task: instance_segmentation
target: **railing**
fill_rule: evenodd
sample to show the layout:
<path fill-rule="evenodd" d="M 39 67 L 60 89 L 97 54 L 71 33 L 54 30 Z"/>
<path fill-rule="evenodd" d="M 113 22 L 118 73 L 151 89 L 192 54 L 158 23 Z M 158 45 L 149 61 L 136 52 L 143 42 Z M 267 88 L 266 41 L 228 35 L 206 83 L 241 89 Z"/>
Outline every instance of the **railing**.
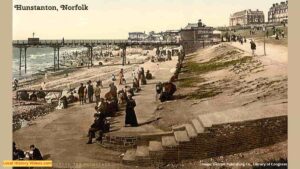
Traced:
<path fill-rule="evenodd" d="M 135 44 L 142 44 L 140 45 L 147 44 L 165 44 L 165 45 L 169 44 L 173 44 L 175 45 L 180 43 L 176 41 L 141 41 L 123 40 L 77 40 L 73 39 L 75 40 L 39 40 L 39 42 L 38 43 L 34 43 L 32 44 L 28 43 L 28 40 L 15 40 L 13 41 L 13 45 L 47 45 L 55 45 L 59 44 L 66 45 L 106 45 L 117 44 L 115 45 L 122 44 L 128 44 L 126 45 Z"/>

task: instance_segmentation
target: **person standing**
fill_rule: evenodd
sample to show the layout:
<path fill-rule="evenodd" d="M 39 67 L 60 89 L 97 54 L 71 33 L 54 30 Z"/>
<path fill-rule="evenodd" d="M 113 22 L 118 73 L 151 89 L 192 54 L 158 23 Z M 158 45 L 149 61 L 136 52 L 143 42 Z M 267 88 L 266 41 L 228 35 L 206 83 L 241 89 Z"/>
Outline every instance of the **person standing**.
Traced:
<path fill-rule="evenodd" d="M 84 87 L 84 92 L 83 99 L 84 103 L 86 103 L 87 95 L 87 88 L 88 88 L 86 84 Z"/>
<path fill-rule="evenodd" d="M 96 105 L 98 105 L 100 101 L 100 97 L 101 91 L 100 84 L 98 83 L 97 82 L 94 93 L 95 95 L 96 101 Z"/>
<path fill-rule="evenodd" d="M 252 51 L 252 55 L 255 56 L 256 45 L 254 41 L 251 39 L 250 44 L 251 49 Z"/>
<path fill-rule="evenodd" d="M 80 104 L 83 104 L 84 102 L 84 87 L 82 82 L 78 90 L 78 92 Z"/>
<path fill-rule="evenodd" d="M 132 127 L 137 127 L 138 125 L 138 124 L 134 108 L 136 106 L 136 102 L 135 101 L 132 97 L 132 95 L 128 95 L 128 97 L 126 107 L 125 125 L 126 126 L 130 125 Z"/>
<path fill-rule="evenodd" d="M 282 37 L 283 39 L 285 35 L 284 31 L 283 30 L 281 33 Z"/>
<path fill-rule="evenodd" d="M 122 67 L 119 73 L 119 85 L 123 84 L 124 73 Z"/>
<path fill-rule="evenodd" d="M 91 81 L 89 81 L 87 86 L 87 90 L 89 103 L 92 103 L 93 101 L 93 99 L 94 89 Z"/>

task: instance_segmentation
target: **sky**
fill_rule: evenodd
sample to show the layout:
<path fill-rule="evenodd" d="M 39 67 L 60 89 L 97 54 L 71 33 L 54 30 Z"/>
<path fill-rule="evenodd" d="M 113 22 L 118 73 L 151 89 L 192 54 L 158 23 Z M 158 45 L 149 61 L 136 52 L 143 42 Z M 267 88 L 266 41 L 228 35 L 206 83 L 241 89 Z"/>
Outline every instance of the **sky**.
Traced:
<path fill-rule="evenodd" d="M 265 15 L 265 20 L 267 20 L 267 12 L 273 3 L 280 3 L 280 0 L 25 0 L 13 0 L 13 5 L 53 5 L 58 7 L 60 11 L 19 11 L 13 8 L 13 40 L 20 40 L 32 37 L 32 33 L 35 32 L 35 36 L 41 39 L 60 39 L 64 37 L 64 39 L 126 39 L 128 36 L 128 32 L 133 32 L 138 31 L 147 33 L 150 31 L 160 32 L 160 31 L 181 29 L 189 23 L 195 23 L 202 18 L 202 22 L 208 26 L 228 26 L 230 14 L 246 9 L 250 9 L 254 10 L 258 9 L 263 11 Z M 77 5 L 86 4 L 90 10 L 84 11 L 64 11 L 60 9 L 60 5 Z"/>

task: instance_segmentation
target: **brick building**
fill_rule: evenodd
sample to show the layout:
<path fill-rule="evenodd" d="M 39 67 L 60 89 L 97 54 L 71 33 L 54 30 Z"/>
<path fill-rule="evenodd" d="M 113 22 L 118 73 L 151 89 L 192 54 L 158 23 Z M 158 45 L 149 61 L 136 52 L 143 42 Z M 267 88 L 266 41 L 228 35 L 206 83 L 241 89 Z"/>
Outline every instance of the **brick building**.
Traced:
<path fill-rule="evenodd" d="M 288 21 L 288 1 L 284 1 L 286 2 L 281 2 L 280 4 L 276 3 L 272 5 L 273 6 L 269 9 L 268 16 L 268 22 L 271 23 L 278 23 L 283 22 L 287 23 Z"/>
<path fill-rule="evenodd" d="M 230 15 L 230 20 L 229 25 L 232 26 L 237 26 L 241 25 L 242 26 L 246 25 L 259 24 L 263 24 L 265 21 L 264 15 L 263 11 L 259 11 L 258 9 L 255 11 L 248 9 L 249 10 L 245 10 L 233 13 L 234 14 Z"/>

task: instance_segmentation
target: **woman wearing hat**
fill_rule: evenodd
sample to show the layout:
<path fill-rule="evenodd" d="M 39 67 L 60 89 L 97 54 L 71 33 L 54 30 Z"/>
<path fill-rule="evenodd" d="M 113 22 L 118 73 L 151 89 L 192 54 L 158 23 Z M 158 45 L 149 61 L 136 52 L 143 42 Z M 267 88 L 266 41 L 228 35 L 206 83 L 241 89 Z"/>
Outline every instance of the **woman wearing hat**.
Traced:
<path fill-rule="evenodd" d="M 132 127 L 137 127 L 138 125 L 138 124 L 134 108 L 136 106 L 136 102 L 135 101 L 132 97 L 133 96 L 129 94 L 128 97 L 126 107 L 125 125 L 125 127 L 129 125 Z"/>

